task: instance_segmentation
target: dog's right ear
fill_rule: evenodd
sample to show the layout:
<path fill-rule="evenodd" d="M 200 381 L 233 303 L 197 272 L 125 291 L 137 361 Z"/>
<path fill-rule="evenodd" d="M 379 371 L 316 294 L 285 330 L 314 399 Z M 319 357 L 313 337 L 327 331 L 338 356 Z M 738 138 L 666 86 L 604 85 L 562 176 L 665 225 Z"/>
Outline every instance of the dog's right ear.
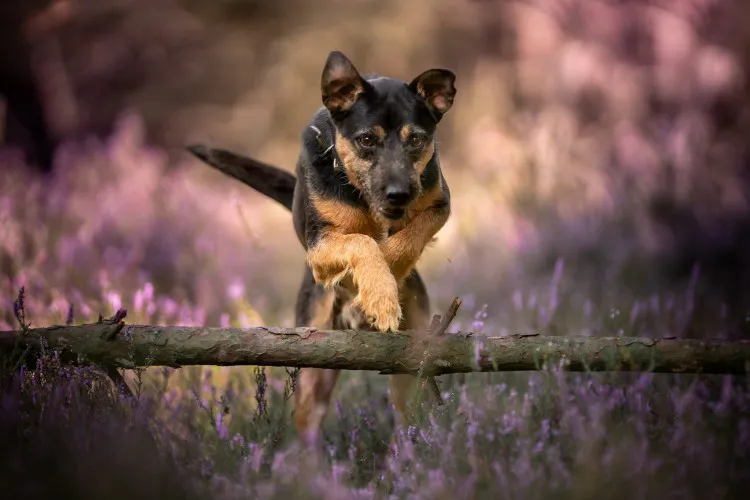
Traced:
<path fill-rule="evenodd" d="M 323 70 L 321 81 L 322 102 L 331 113 L 339 113 L 349 110 L 359 97 L 365 90 L 366 83 L 349 59 L 339 50 L 330 52 Z"/>

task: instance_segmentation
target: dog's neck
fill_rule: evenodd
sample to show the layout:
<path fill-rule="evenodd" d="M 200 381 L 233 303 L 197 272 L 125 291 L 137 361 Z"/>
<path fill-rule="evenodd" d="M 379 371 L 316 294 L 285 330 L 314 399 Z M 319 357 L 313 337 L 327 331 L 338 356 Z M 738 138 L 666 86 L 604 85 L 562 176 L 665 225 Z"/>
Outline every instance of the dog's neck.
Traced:
<path fill-rule="evenodd" d="M 343 167 L 340 162 L 334 150 L 335 146 L 335 139 L 328 141 L 324 138 L 323 133 L 318 127 L 314 125 L 310 125 L 310 128 L 315 132 L 318 143 L 323 150 L 321 156 L 325 156 L 330 155 L 333 164 L 333 168 L 335 169 Z"/>

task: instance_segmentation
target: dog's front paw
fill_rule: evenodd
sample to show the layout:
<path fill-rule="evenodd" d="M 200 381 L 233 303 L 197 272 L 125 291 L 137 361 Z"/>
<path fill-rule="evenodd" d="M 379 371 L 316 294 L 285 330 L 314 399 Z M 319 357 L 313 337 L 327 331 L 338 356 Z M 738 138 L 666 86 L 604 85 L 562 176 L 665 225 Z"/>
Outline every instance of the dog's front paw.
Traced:
<path fill-rule="evenodd" d="M 399 300 L 398 288 L 396 280 L 390 275 L 371 286 L 360 286 L 359 294 L 355 298 L 352 305 L 362 311 L 367 321 L 378 330 L 382 332 L 394 332 L 398 330 L 402 317 L 402 312 Z"/>

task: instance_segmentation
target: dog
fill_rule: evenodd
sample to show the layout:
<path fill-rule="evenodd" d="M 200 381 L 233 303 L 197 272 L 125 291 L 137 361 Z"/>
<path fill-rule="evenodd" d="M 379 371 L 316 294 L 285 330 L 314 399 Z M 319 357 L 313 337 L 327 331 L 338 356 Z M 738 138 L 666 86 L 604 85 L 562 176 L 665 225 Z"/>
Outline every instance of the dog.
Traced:
<path fill-rule="evenodd" d="M 439 163 L 436 136 L 437 125 L 452 106 L 456 93 L 454 72 L 446 69 L 428 69 L 409 82 L 376 75 L 362 76 L 342 51 L 331 51 L 326 59 L 321 78 L 322 104 L 303 131 L 295 175 L 268 164 L 224 150 L 194 144 L 186 149 L 200 160 L 273 199 L 291 211 L 296 234 L 306 253 L 305 273 L 296 299 L 295 326 L 325 329 L 373 329 L 384 332 L 427 329 L 430 318 L 427 290 L 415 266 L 423 251 L 451 216 L 450 192 Z M 299 373 L 295 399 L 294 423 L 299 437 L 308 443 L 317 441 L 339 373 L 335 370 L 302 368 Z M 408 426 L 408 404 L 416 388 L 416 377 L 405 374 L 390 375 L 391 396 L 399 426 Z"/>

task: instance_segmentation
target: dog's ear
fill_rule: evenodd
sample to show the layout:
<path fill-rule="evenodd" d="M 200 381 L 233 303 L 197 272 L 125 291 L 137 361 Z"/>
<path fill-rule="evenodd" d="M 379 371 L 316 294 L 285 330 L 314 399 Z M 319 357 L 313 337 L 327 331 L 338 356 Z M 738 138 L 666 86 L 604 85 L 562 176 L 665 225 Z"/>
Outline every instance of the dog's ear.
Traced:
<path fill-rule="evenodd" d="M 365 90 L 366 83 L 349 59 L 339 50 L 330 52 L 323 70 L 321 81 L 322 100 L 327 109 L 333 113 L 347 111 Z"/>
<path fill-rule="evenodd" d="M 431 69 L 422 73 L 413 80 L 408 86 L 424 99 L 428 106 L 435 114 L 437 121 L 451 108 L 457 91 L 454 85 L 456 77 L 454 73 L 446 69 Z"/>

